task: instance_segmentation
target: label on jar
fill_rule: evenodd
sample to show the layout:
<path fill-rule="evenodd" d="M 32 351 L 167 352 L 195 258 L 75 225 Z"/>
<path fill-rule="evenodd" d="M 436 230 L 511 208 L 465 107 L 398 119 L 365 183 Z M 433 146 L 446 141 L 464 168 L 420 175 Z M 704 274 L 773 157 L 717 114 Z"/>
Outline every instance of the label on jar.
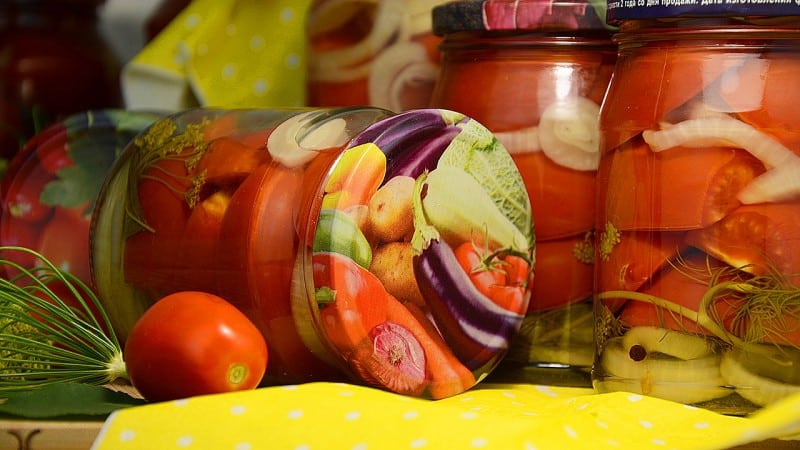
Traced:
<path fill-rule="evenodd" d="M 800 3 L 794 0 L 607 0 L 607 22 L 614 24 L 622 20 L 688 17 L 711 17 L 715 16 L 732 17 L 746 17 L 761 16 L 774 17 L 800 15 Z"/>

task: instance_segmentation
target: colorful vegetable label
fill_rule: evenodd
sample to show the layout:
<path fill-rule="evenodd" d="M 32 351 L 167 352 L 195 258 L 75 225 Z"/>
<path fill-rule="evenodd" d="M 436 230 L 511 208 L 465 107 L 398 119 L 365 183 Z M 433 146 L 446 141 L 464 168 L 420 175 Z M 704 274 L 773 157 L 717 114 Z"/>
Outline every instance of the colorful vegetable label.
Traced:
<path fill-rule="evenodd" d="M 694 17 L 780 17 L 800 15 L 800 5 L 790 0 L 607 0 L 607 19 L 610 24 L 617 24 L 622 20 L 639 19 Z"/>
<path fill-rule="evenodd" d="M 441 398 L 465 391 L 493 369 L 509 348 L 509 342 L 519 328 L 529 300 L 532 277 L 534 236 L 530 203 L 521 178 L 507 151 L 487 129 L 470 118 L 447 111 L 430 109 L 404 113 L 372 125 L 354 139 L 331 170 L 325 186 L 312 256 L 316 298 L 322 337 L 356 377 L 369 384 L 404 394 Z"/>

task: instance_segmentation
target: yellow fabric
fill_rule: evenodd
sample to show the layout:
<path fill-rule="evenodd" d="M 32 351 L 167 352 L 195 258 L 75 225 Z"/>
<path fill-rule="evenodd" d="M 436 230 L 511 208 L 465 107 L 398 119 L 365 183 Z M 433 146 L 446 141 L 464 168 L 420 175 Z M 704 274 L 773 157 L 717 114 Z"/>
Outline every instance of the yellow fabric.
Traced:
<path fill-rule="evenodd" d="M 663 400 L 626 393 L 594 394 L 590 389 L 524 385 L 484 384 L 457 396 L 435 401 L 406 397 L 370 388 L 340 383 L 311 383 L 302 385 L 263 388 L 252 391 L 197 397 L 186 400 L 153 404 L 118 411 L 109 417 L 95 443 L 95 449 L 179 449 L 183 448 L 243 450 L 268 448 L 293 450 L 442 449 L 559 450 L 568 449 L 721 449 L 771 438 L 787 438 L 800 431 L 800 395 L 770 406 L 747 418 L 728 416 Z"/>
<path fill-rule="evenodd" d="M 302 106 L 305 102 L 306 56 L 305 51 L 305 20 L 311 0 L 194 0 L 153 40 L 123 68 L 121 80 L 126 107 L 130 109 L 152 109 L 172 111 L 197 106 L 236 108 L 290 106 Z"/>

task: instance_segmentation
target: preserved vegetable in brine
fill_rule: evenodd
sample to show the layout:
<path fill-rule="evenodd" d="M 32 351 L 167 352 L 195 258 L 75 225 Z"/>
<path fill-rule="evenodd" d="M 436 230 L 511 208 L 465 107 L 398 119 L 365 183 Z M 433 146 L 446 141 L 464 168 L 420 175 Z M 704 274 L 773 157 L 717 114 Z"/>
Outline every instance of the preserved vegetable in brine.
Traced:
<path fill-rule="evenodd" d="M 535 242 L 529 200 L 521 178 L 508 152 L 484 126 L 460 113 L 436 109 L 413 110 L 398 115 L 373 107 L 332 109 L 266 110 L 191 110 L 160 120 L 131 142 L 105 183 L 93 229 L 93 274 L 117 333 L 124 339 L 134 323 L 156 298 L 185 289 L 221 295 L 242 310 L 263 333 L 270 351 L 265 383 L 294 383 L 321 380 L 352 380 L 402 394 L 433 398 L 449 397 L 472 387 L 500 362 L 519 328 L 530 297 Z M 484 284 L 470 277 L 485 264 L 504 283 L 483 291 Z M 462 247 L 473 253 L 465 264 L 458 256 Z"/>
<path fill-rule="evenodd" d="M 594 266 L 594 214 L 596 174 L 600 156 L 598 119 L 600 107 L 613 68 L 614 50 L 609 31 L 590 4 L 582 1 L 568 2 L 487 0 L 449 3 L 434 9 L 434 31 L 444 37 L 442 45 L 442 72 L 433 94 L 432 105 L 463 112 L 485 124 L 507 148 L 520 172 L 531 200 L 536 232 L 536 277 L 522 330 L 498 375 L 506 378 L 541 383 L 571 385 L 590 385 L 589 372 L 594 353 L 593 320 L 591 302 Z"/>
<path fill-rule="evenodd" d="M 800 390 L 798 349 L 800 345 L 800 149 L 796 135 L 800 130 L 789 105 L 800 101 L 797 90 L 790 87 L 800 82 L 800 54 L 796 50 L 800 28 L 791 20 L 784 28 L 720 21 L 674 29 L 653 21 L 621 28 L 619 62 L 600 116 L 603 151 L 598 178 L 597 339 L 598 351 L 593 378 L 599 392 L 625 390 L 702 406 L 725 413 L 746 414 Z"/>

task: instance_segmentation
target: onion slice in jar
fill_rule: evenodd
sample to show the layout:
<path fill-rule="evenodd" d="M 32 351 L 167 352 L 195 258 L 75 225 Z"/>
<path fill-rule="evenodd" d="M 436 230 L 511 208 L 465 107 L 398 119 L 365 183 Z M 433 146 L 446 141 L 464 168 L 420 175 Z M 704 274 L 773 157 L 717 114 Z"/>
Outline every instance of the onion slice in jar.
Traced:
<path fill-rule="evenodd" d="M 779 401 L 794 394 L 800 393 L 800 384 L 793 384 L 790 380 L 784 381 L 774 378 L 763 376 L 760 369 L 755 373 L 748 368 L 744 362 L 745 358 L 754 358 L 761 359 L 760 363 L 771 364 L 780 364 L 780 362 L 772 362 L 760 355 L 751 354 L 740 349 L 734 349 L 724 355 L 721 362 L 720 371 L 727 384 L 735 386 L 738 394 L 744 398 L 760 406 L 765 406 Z M 780 350 L 773 346 L 776 352 Z"/>
<path fill-rule="evenodd" d="M 797 173 L 800 168 L 800 157 L 777 140 L 746 123 L 730 117 L 715 116 L 686 120 L 660 130 L 644 130 L 643 138 L 653 151 L 658 152 L 677 147 L 693 147 L 698 148 L 716 146 L 742 148 L 760 160 L 769 170 L 755 179 L 741 190 L 738 196 L 739 201 L 745 204 L 786 201 L 800 197 L 800 178 Z"/>
<path fill-rule="evenodd" d="M 631 356 L 631 351 L 624 346 L 622 336 L 608 340 L 603 351 L 601 359 L 602 371 L 608 374 L 599 387 L 599 391 L 625 391 L 652 396 L 676 402 L 690 404 L 699 403 L 725 397 L 734 391 L 725 387 L 725 383 L 720 373 L 720 356 L 715 354 L 696 359 L 684 360 L 678 358 L 668 357 L 658 353 L 648 353 L 635 359 Z"/>
<path fill-rule="evenodd" d="M 556 163 L 575 170 L 594 170 L 598 168 L 600 156 L 599 147 L 599 130 L 598 126 L 600 107 L 593 101 L 584 97 L 569 97 L 558 100 L 550 105 L 543 111 L 539 125 L 539 141 L 543 152 Z"/>
<path fill-rule="evenodd" d="M 309 60 L 311 77 L 316 80 L 321 80 L 329 73 L 336 73 L 340 70 L 369 60 L 383 49 L 399 31 L 403 20 L 403 2 L 395 1 L 361 0 L 333 0 L 327 2 L 323 2 L 309 18 L 309 32 L 312 36 L 320 32 L 336 29 L 336 25 L 342 26 L 352 15 L 357 14 L 360 4 L 367 6 L 374 3 L 375 12 L 374 21 L 368 35 L 353 46 L 315 53 Z M 347 17 L 342 16 L 342 11 L 350 12 Z"/>
<path fill-rule="evenodd" d="M 656 352 L 684 360 L 696 359 L 713 355 L 716 346 L 711 345 L 709 340 L 704 337 L 664 328 L 645 326 L 638 326 L 632 328 L 622 336 L 624 348 L 630 352 L 634 346 L 639 346 L 648 353 Z"/>
<path fill-rule="evenodd" d="M 438 76 L 438 67 L 429 61 L 426 48 L 419 43 L 408 41 L 394 44 L 388 47 L 376 56 L 372 63 L 368 83 L 369 98 L 372 105 L 395 111 L 401 111 L 409 109 L 409 105 L 404 105 L 403 100 L 410 93 L 420 93 L 416 95 L 412 94 L 412 98 L 420 97 L 420 99 L 428 97 Z"/>

